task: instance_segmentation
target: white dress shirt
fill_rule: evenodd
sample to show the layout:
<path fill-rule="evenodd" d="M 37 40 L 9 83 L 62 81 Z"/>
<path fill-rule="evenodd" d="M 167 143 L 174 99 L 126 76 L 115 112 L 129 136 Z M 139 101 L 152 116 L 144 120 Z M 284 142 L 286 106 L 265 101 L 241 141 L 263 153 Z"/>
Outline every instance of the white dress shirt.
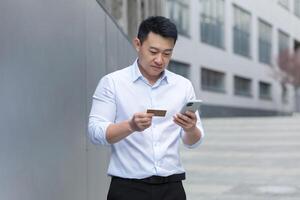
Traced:
<path fill-rule="evenodd" d="M 168 176 L 185 172 L 182 166 L 180 159 L 179 150 L 180 140 L 185 133 L 182 128 L 173 122 L 173 116 L 180 111 L 182 107 L 188 100 L 195 99 L 195 93 L 192 84 L 188 79 L 166 70 L 158 81 L 154 85 L 150 85 L 140 72 L 136 61 L 130 66 L 107 75 L 100 80 L 93 97 L 93 102 L 89 118 L 88 131 L 89 137 L 93 143 L 108 145 L 111 147 L 111 156 L 108 171 L 108 175 L 126 178 L 135 178 L 140 179 L 154 175 L 163 176 Z M 105 136 L 107 127 L 112 123 L 116 123 L 131 119 L 134 113 L 141 112 L 146 112 L 147 109 L 158 109 L 167 110 L 166 117 L 152 117 L 152 126 L 141 132 L 135 132 L 118 142 L 113 144 L 108 143 Z M 190 148 L 194 148 L 200 144 L 204 134 L 198 111 L 197 112 L 197 126 L 200 130 L 202 134 L 201 139 L 192 146 L 184 145 Z"/>

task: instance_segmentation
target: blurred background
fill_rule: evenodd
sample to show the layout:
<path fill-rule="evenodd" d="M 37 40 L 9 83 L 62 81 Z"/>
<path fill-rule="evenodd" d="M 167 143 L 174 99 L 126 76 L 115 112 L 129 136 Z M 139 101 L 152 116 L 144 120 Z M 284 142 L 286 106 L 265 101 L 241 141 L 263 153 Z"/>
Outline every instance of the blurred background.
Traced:
<path fill-rule="evenodd" d="M 295 111 L 300 111 L 300 101 L 299 92 L 295 94 L 295 88 L 287 82 L 280 79 L 277 72 L 279 55 L 287 51 L 295 53 L 300 46 L 300 4 L 298 0 L 233 1 L 227 0 L 166 0 L 162 1 L 132 0 L 113 0 L 109 1 L 99 0 L 107 9 L 130 39 L 136 36 L 138 25 L 145 18 L 152 15 L 161 15 L 171 18 L 177 26 L 180 36 L 169 69 L 190 79 L 193 83 L 198 96 L 205 101 L 201 109 L 202 117 L 238 116 L 290 114 Z"/>
<path fill-rule="evenodd" d="M 188 78 L 192 81 L 198 98 L 204 101 L 200 110 L 206 133 L 206 138 L 203 144 L 195 150 L 182 149 L 182 160 L 187 171 L 187 179 L 184 183 L 189 200 L 213 199 L 236 200 L 244 199 L 251 200 L 298 200 L 300 196 L 300 113 L 300 0 L 123 0 L 26 0 L 0 0 L 0 7 L 0 155 L 0 199 L 11 200 L 83 200 L 105 200 L 110 180 L 106 173 L 109 156 L 109 148 L 92 145 L 86 137 L 88 117 L 91 105 L 92 96 L 100 78 L 106 74 L 131 64 L 137 55 L 130 42 L 136 34 L 139 23 L 150 15 L 161 15 L 171 18 L 176 24 L 180 35 L 170 64 L 169 69 Z"/>

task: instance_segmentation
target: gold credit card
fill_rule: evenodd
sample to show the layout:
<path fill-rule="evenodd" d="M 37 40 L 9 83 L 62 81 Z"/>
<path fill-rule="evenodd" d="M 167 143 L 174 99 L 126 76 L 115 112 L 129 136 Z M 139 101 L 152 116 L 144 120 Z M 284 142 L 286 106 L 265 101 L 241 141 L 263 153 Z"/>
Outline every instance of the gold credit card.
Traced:
<path fill-rule="evenodd" d="M 150 109 L 147 109 L 147 113 L 153 113 L 155 117 L 156 116 L 163 117 L 165 116 L 167 111 L 165 110 Z"/>

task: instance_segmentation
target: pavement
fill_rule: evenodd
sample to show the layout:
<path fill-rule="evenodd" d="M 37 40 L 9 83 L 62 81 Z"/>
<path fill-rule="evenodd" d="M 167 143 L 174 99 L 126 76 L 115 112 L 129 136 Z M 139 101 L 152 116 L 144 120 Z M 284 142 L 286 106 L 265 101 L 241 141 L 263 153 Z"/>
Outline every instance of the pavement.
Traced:
<path fill-rule="evenodd" d="M 187 195 L 187 200 L 300 200 L 300 114 L 291 116 L 277 117 L 226 118 L 203 119 L 203 123 L 206 135 L 204 142 L 197 149 L 187 149 L 182 147 L 181 151 L 182 161 L 187 173 L 187 180 L 184 181 L 184 185 Z"/>

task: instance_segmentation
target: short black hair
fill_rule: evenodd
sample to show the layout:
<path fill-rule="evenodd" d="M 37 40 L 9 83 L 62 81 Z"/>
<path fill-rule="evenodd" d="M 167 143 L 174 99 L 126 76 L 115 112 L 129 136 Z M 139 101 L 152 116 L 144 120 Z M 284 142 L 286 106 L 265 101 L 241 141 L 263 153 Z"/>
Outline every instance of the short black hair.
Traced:
<path fill-rule="evenodd" d="M 176 43 L 177 37 L 178 35 L 176 25 L 169 19 L 165 17 L 161 16 L 152 16 L 142 21 L 139 27 L 138 34 L 137 36 L 141 43 L 141 44 L 146 40 L 149 33 L 152 32 L 166 38 L 173 38 L 174 40 L 174 44 Z"/>

